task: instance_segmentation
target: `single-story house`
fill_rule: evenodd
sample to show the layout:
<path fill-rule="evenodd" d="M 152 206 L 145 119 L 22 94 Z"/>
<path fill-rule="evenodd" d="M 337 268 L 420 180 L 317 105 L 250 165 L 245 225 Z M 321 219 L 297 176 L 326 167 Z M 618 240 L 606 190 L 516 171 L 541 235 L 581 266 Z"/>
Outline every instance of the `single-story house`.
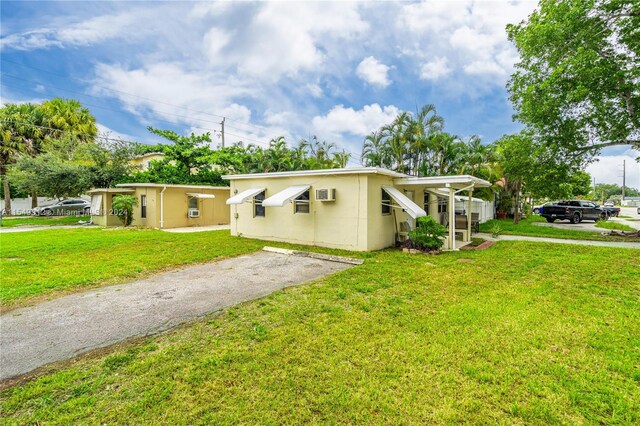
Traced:
<path fill-rule="evenodd" d="M 399 240 L 406 238 L 406 234 L 415 224 L 418 217 L 429 215 L 450 228 L 445 241 L 445 249 L 456 249 L 455 234 L 461 234 L 462 244 L 470 241 L 471 221 L 467 215 L 455 215 L 456 194 L 468 190 L 472 201 L 474 188 L 489 187 L 490 182 L 471 176 L 414 177 L 381 168 L 369 167 L 350 168 L 250 174 L 239 174 L 222 176 L 230 181 L 231 195 L 227 202 L 231 207 L 231 234 L 246 237 L 360 251 L 377 250 L 392 246 Z M 473 212 L 473 202 L 468 202 L 467 211 Z"/>
<path fill-rule="evenodd" d="M 170 228 L 196 226 L 225 225 L 230 222 L 230 210 L 226 203 L 231 188 L 222 186 L 188 185 L 181 185 L 146 183 L 117 184 L 116 188 L 104 188 L 94 189 L 88 192 L 91 197 L 91 214 L 93 223 L 102 226 L 119 226 L 121 223 L 114 211 L 112 205 L 113 198 L 118 195 L 133 195 L 138 199 L 138 203 L 133 212 L 133 225 L 156 228 Z"/>

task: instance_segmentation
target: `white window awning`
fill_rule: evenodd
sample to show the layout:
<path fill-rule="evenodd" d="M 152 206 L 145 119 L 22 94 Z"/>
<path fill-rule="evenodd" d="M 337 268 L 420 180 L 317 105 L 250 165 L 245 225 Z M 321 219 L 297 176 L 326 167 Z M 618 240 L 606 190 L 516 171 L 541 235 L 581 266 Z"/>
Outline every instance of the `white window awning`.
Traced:
<path fill-rule="evenodd" d="M 91 200 L 90 213 L 93 215 L 100 215 L 100 212 L 102 204 L 102 198 L 103 198 L 102 194 L 93 194 Z"/>
<path fill-rule="evenodd" d="M 397 189 L 391 186 L 383 185 L 382 188 L 385 192 L 387 192 L 392 199 L 414 219 L 427 215 L 425 211 Z"/>
<path fill-rule="evenodd" d="M 264 200 L 262 203 L 263 206 L 270 207 L 282 207 L 285 203 L 289 202 L 303 194 L 306 191 L 310 189 L 310 185 L 299 185 L 295 186 L 292 186 L 285 189 Z"/>
<path fill-rule="evenodd" d="M 190 197 L 191 197 L 199 199 L 214 199 L 215 197 L 216 196 L 212 194 L 196 193 L 185 193 Z"/>
<path fill-rule="evenodd" d="M 247 190 L 241 192 L 229 198 L 226 202 L 227 205 L 242 204 L 247 200 L 254 197 L 265 190 L 264 186 L 257 188 L 251 188 Z"/>

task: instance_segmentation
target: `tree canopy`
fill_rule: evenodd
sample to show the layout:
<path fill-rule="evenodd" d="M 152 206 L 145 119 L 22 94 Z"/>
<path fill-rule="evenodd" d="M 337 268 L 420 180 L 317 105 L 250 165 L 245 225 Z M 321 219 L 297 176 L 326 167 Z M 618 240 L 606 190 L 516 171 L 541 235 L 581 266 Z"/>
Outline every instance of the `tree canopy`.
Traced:
<path fill-rule="evenodd" d="M 515 45 L 520 55 L 520 59 L 508 85 L 517 119 L 524 123 L 560 156 L 566 159 L 578 157 L 586 161 L 606 146 L 629 145 L 640 148 L 640 2 L 633 0 L 541 0 L 539 8 L 520 24 L 507 26 L 508 37 Z"/>

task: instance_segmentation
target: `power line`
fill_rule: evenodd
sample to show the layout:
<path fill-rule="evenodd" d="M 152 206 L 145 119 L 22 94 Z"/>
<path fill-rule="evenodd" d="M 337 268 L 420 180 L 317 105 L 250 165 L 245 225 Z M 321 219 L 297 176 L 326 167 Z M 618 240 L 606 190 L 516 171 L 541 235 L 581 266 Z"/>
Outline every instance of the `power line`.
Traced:
<path fill-rule="evenodd" d="M 101 99 L 98 97 L 71 90 L 49 85 L 42 84 L 36 81 L 24 79 L 19 77 L 0 72 L 0 74 L 9 77 L 44 86 L 45 88 L 54 89 L 65 91 L 83 96 Z M 100 105 L 83 102 L 83 105 L 119 113 L 124 112 Z M 156 111 L 154 112 L 161 114 L 171 115 L 189 120 L 191 117 L 181 115 L 164 111 Z M 194 128 L 204 130 L 220 133 L 220 131 L 215 129 L 201 127 L 189 124 Z M 10 85 L 5 82 L 0 83 L 7 87 L 24 90 L 24 87 Z M 175 125 L 176 123 L 158 118 L 154 118 L 154 120 Z M 218 124 L 217 122 L 202 119 L 198 119 L 198 121 L 203 121 Z M 250 139 L 255 142 L 268 144 L 267 142 Z M 243 130 L 232 126 L 226 126 L 236 130 L 244 131 Z"/>
<path fill-rule="evenodd" d="M 187 111 L 214 116 L 220 118 L 225 118 L 225 116 L 217 114 L 194 110 L 190 108 L 166 102 L 119 90 L 96 84 L 91 82 L 93 86 L 101 88 L 105 90 L 139 98 L 152 102 L 183 109 Z M 72 79 L 86 84 L 87 82 L 79 78 L 69 76 L 56 73 L 40 68 L 17 62 L 9 60 L 3 58 L 2 61 L 16 65 L 26 67 L 70 80 Z M 245 126 L 253 127 L 262 131 L 269 130 L 267 127 L 248 123 L 244 123 L 238 120 L 227 118 L 227 120 L 238 123 Z M 238 130 L 247 131 L 244 129 L 235 129 Z"/>
<path fill-rule="evenodd" d="M 116 110 L 108 107 L 83 102 L 83 105 L 118 113 L 123 113 L 123 111 Z M 261 141 L 243 136 L 226 132 L 227 134 L 231 135 L 260 144 L 269 145 L 269 142 Z M 191 125 L 190 126 L 196 129 L 208 131 L 212 132 L 216 134 L 221 134 L 220 130 L 219 130 Z M 0 84 L 11 88 L 24 90 L 24 87 L 14 86 L 10 85 L 5 82 L 1 82 Z M 175 126 L 176 123 L 158 118 L 153 118 L 154 121 L 162 122 L 170 124 Z M 88 95 L 83 94 L 69 90 L 58 88 L 60 90 L 64 90 L 68 91 L 72 93 L 77 93 L 86 96 L 97 98 L 96 96 Z M 179 117 L 188 118 L 190 117 L 173 114 Z M 227 126 L 236 130 L 241 130 L 231 126 Z M 41 83 L 33 82 L 36 84 L 40 84 Z M 171 113 L 167 113 L 165 114 L 172 115 Z M 21 79 L 21 80 L 29 81 L 25 79 Z M 7 75 L 7 76 L 14 77 L 14 76 Z M 6 73 L 0 73 L 1 75 Z M 48 86 L 51 88 L 52 86 Z"/>
<path fill-rule="evenodd" d="M 218 114 L 200 111 L 158 100 L 103 86 L 94 83 L 90 83 L 94 86 L 109 91 L 123 94 L 152 102 L 186 110 L 195 113 L 209 115 L 246 126 L 255 128 L 262 131 L 269 130 L 267 127 L 248 123 L 244 123 Z M 8 77 L 40 85 L 46 88 L 55 89 L 77 94 L 83 96 L 101 99 L 100 97 L 72 90 L 51 85 L 5 73 L 0 71 L 0 73 Z M 9 60 L 3 58 L 1 61 L 29 68 L 64 78 L 68 80 L 72 79 L 80 82 L 86 85 L 87 82 L 79 78 L 73 77 L 52 72 L 48 70 Z M 267 142 L 227 132 L 226 134 L 260 144 L 264 144 L 267 148 L 271 142 Z M 343 149 L 343 153 L 349 151 L 350 157 L 349 161 L 359 165 L 355 159 L 360 157 L 360 155 L 350 150 Z M 190 120 L 190 117 L 164 111 L 155 110 L 157 114 L 171 115 L 180 118 Z M 119 113 L 123 112 L 99 105 L 87 104 L 84 105 Z M 222 134 L 218 130 L 202 127 L 192 126 L 193 128 L 210 131 L 216 134 Z M 176 123 L 166 120 L 154 118 L 154 120 L 175 125 Z M 247 130 L 227 125 L 225 126 L 235 130 L 243 131 Z M 200 121 L 218 124 L 220 123 L 204 119 L 198 119 Z M 17 87 L 13 86 L 24 91 L 25 87 Z M 13 87 L 3 82 L 1 83 L 8 87 Z"/>

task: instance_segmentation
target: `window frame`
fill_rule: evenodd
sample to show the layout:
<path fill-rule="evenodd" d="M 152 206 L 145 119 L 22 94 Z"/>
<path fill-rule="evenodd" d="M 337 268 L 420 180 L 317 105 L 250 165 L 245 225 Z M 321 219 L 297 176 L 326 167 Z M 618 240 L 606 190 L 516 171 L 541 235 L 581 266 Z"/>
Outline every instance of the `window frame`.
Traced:
<path fill-rule="evenodd" d="M 141 216 L 142 219 L 146 219 L 147 217 L 147 198 L 146 194 L 141 194 L 140 196 Z"/>
<path fill-rule="evenodd" d="M 308 189 L 300 195 L 294 199 L 293 206 L 294 214 L 310 214 L 310 189 Z M 306 206 L 306 211 L 302 211 L 298 210 L 303 206 Z"/>
<path fill-rule="evenodd" d="M 392 200 L 391 195 L 382 188 L 381 189 L 381 213 L 383 216 L 387 216 L 392 214 Z"/>
<path fill-rule="evenodd" d="M 263 202 L 266 198 L 266 190 L 257 194 L 253 198 L 253 216 L 254 218 L 258 217 L 262 217 L 262 218 L 266 217 L 266 207 L 262 205 L 262 200 Z M 258 209 L 261 209 L 262 214 L 258 214 Z"/>
<path fill-rule="evenodd" d="M 193 209 L 198 210 L 199 210 L 199 207 L 198 198 L 194 197 L 188 197 L 188 211 Z M 190 203 L 195 202 L 195 207 L 192 207 Z"/>

